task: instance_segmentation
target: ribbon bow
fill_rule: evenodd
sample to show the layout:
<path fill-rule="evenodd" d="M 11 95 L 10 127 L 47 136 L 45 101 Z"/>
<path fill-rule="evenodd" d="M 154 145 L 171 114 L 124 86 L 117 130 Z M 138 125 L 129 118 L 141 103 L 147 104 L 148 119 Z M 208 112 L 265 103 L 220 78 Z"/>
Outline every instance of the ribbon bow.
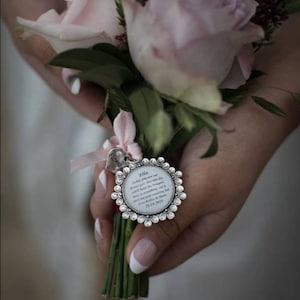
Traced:
<path fill-rule="evenodd" d="M 136 127 L 130 112 L 122 111 L 122 109 L 115 119 L 113 123 L 113 129 L 115 135 L 105 141 L 101 149 L 94 152 L 91 152 L 71 160 L 71 173 L 84 168 L 90 166 L 94 165 L 98 163 L 101 164 L 101 168 L 104 168 L 108 157 L 109 152 L 114 148 L 120 148 L 130 157 L 134 159 L 140 160 L 142 158 L 142 154 L 140 146 L 134 142 L 134 140 L 136 133 Z"/>

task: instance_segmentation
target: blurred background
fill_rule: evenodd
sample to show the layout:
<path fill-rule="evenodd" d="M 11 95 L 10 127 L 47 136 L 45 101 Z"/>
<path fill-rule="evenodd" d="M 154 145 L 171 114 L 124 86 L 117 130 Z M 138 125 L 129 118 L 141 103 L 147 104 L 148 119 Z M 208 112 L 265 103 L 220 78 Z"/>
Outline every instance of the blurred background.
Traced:
<path fill-rule="evenodd" d="M 66 300 L 99 299 L 97 257 L 91 227 L 88 220 L 88 202 L 92 187 L 92 170 L 83 170 L 71 176 L 69 172 L 69 162 L 71 158 L 96 149 L 102 144 L 106 132 L 77 114 L 61 99 L 52 92 L 20 58 L 11 41 L 5 26 L 1 24 L 1 246 L 1 299 L 6 300 Z M 186 299 L 219 300 L 293 300 L 300 299 L 299 277 L 300 269 L 299 213 L 300 209 L 300 132 L 299 127 L 278 150 L 264 171 L 241 212 L 225 234 L 215 243 L 175 270 L 152 279 L 149 300 Z"/>
<path fill-rule="evenodd" d="M 2 250 L 1 264 L 2 274 L 2 300 L 27 299 L 65 299 L 97 299 L 97 260 L 93 237 L 93 228 L 88 221 L 89 197 L 92 191 L 92 168 L 70 175 L 69 164 L 71 158 L 98 149 L 106 134 L 100 127 L 82 118 L 47 87 L 44 83 L 24 62 L 14 48 L 5 25 L 1 23 L 1 98 L 2 102 L 1 117 L 1 150 Z"/>

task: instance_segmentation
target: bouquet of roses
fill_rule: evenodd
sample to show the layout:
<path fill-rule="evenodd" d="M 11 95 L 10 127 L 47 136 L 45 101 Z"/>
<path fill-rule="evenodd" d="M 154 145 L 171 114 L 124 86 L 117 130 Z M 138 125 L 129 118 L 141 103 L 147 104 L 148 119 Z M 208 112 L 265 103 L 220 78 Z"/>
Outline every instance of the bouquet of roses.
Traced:
<path fill-rule="evenodd" d="M 172 220 L 181 203 L 186 199 L 181 172 L 166 162 L 174 159 L 184 145 L 201 129 L 207 128 L 211 136 L 211 143 L 206 152 L 198 155 L 203 158 L 213 156 L 218 150 L 217 132 L 225 130 L 214 120 L 216 115 L 225 113 L 232 106 L 237 105 L 245 98 L 252 80 L 264 72 L 252 69 L 255 52 L 270 41 L 272 34 L 292 12 L 299 10 L 299 1 L 205 0 L 68 0 L 67 10 L 59 15 L 52 9 L 33 21 L 18 18 L 18 23 L 24 30 L 23 37 L 37 34 L 47 39 L 58 54 L 49 64 L 63 68 L 62 74 L 74 93 L 78 93 L 82 82 L 86 81 L 100 86 L 106 91 L 105 108 L 98 121 L 108 116 L 114 128 L 114 135 L 98 151 L 82 156 L 72 162 L 72 171 L 94 164 L 99 164 L 100 168 L 109 170 L 115 174 L 115 186 L 111 197 L 116 209 L 109 261 L 103 295 L 107 297 L 126 299 L 147 295 L 148 285 L 147 273 L 135 274 L 130 270 L 125 257 L 125 248 L 137 223 L 143 224 L 147 227 L 167 219 Z M 260 106 L 280 116 L 285 114 L 279 107 L 264 99 L 253 95 L 252 99 Z M 291 93 L 292 97 L 299 102 L 299 94 Z"/>

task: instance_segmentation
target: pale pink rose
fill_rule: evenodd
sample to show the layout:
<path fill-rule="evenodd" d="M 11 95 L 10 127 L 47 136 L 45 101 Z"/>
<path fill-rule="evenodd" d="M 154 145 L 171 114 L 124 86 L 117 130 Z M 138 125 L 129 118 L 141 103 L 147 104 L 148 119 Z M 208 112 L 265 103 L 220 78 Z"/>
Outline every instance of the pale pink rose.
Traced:
<path fill-rule="evenodd" d="M 68 3 L 66 11 L 61 14 L 52 9 L 42 15 L 35 21 L 24 19 L 18 16 L 17 21 L 25 30 L 25 37 L 32 34 L 36 34 L 41 36 L 46 39 L 57 53 L 74 48 L 84 48 L 89 47 L 97 43 L 104 42 L 116 44 L 116 39 L 114 38 L 125 30 L 118 24 L 118 17 L 114 0 L 67 0 Z"/>
<path fill-rule="evenodd" d="M 249 21 L 255 13 L 257 4 L 254 0 L 149 0 L 144 7 L 133 0 L 123 0 L 123 4 L 126 22 L 129 47 L 131 55 L 136 66 L 145 78 L 149 82 L 160 92 L 177 98 L 190 105 L 209 112 L 224 113 L 228 107 L 222 101 L 218 88 L 223 87 L 235 88 L 243 84 L 250 74 L 254 58 L 253 51 L 251 47 L 252 42 L 262 39 L 264 35 L 263 29 Z"/>

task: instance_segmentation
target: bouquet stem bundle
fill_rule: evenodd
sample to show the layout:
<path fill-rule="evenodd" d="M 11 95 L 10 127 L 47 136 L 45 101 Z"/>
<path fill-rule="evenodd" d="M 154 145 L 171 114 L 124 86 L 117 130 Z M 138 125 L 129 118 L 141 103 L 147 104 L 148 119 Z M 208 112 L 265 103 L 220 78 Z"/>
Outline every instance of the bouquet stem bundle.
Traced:
<path fill-rule="evenodd" d="M 129 219 L 123 219 L 120 212 L 114 215 L 114 226 L 109 259 L 104 286 L 102 291 L 102 295 L 107 298 L 128 299 L 135 299 L 139 297 L 148 297 L 148 292 L 149 278 L 146 272 L 139 275 L 133 273 L 130 269 L 125 256 L 125 250 L 137 222 L 134 222 Z"/>

